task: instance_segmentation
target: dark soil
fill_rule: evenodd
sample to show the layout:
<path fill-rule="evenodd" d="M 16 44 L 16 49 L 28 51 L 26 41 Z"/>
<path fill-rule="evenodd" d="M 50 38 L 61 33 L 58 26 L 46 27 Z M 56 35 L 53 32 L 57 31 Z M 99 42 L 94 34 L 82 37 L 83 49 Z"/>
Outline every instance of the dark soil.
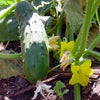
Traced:
<path fill-rule="evenodd" d="M 17 77 L 12 77 L 8 79 L 4 79 L 0 80 L 0 100 L 32 100 L 30 99 L 34 96 L 34 92 L 36 89 L 35 84 L 32 84 L 21 76 L 15 76 Z M 82 100 L 100 100 L 100 62 L 99 62 L 95 59 L 93 62 L 93 67 L 94 73 L 90 78 L 90 79 L 89 83 L 87 87 L 81 87 L 81 94 Z M 52 85 L 52 90 L 58 80 L 60 80 L 64 83 L 65 83 L 66 88 L 65 86 L 62 90 L 63 92 L 65 89 L 69 89 L 69 92 L 65 95 L 63 96 L 63 100 L 74 100 L 74 86 L 69 85 L 69 79 L 70 79 L 72 74 L 71 73 L 70 68 L 67 68 L 65 72 L 60 69 L 62 68 L 57 68 L 57 69 L 48 74 L 45 80 L 42 80 L 46 83 L 44 84 Z M 7 46 L 7 50 L 11 50 L 9 48 L 13 47 L 13 50 L 17 52 L 20 52 L 20 45 L 19 41 L 14 41 L 16 42 L 12 42 Z M 51 67 L 50 68 L 58 64 L 58 60 L 57 62 L 56 59 L 53 58 L 52 53 L 50 53 L 50 57 L 52 60 L 50 61 L 50 65 Z M 44 100 L 43 98 L 39 93 L 38 96 L 36 99 L 37 100 Z M 54 99 L 48 99 L 51 100 L 58 100 L 58 98 Z M 16 46 L 18 47 L 16 50 Z M 55 93 L 54 95 L 56 95 Z"/>

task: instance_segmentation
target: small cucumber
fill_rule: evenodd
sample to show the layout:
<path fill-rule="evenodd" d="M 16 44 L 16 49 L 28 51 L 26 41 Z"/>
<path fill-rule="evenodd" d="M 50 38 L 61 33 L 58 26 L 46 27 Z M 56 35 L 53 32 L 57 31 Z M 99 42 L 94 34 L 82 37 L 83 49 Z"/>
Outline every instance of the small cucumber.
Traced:
<path fill-rule="evenodd" d="M 15 11 L 15 15 L 19 25 L 20 35 L 21 46 L 23 61 L 24 59 L 24 70 L 28 80 L 33 83 L 34 82 L 36 82 L 38 80 L 42 80 L 46 77 L 49 67 L 49 58 L 48 43 L 48 39 L 45 31 L 44 26 L 40 18 L 40 17 L 35 11 L 33 7 L 30 3 L 26 1 L 23 1 L 19 3 L 18 4 L 16 7 Z"/>

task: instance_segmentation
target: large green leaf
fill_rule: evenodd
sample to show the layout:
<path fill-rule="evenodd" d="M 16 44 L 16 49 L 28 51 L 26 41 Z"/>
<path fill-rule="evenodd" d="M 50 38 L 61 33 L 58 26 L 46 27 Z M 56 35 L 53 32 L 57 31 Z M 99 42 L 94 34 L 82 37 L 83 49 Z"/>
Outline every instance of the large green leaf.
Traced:
<path fill-rule="evenodd" d="M 5 17 L 4 19 L 0 20 L 0 41 L 5 41 L 12 40 L 10 41 L 17 40 L 18 40 L 18 26 L 16 18 L 15 19 L 14 14 L 12 11 L 12 13 Z"/>
<path fill-rule="evenodd" d="M 74 38 L 74 33 L 77 33 L 80 29 L 80 28 L 83 23 L 84 16 L 82 12 L 82 8 L 81 1 L 79 0 L 66 0 L 65 5 L 64 3 L 64 8 L 63 9 L 67 17 L 66 22 L 66 32 L 65 36 L 67 37 L 68 41 L 75 39 Z"/>

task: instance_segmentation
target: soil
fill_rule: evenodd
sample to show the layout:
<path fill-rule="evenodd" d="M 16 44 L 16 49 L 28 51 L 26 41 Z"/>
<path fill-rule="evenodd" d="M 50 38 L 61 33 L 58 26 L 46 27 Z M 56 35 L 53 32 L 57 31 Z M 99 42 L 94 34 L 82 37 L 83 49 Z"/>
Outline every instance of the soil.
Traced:
<path fill-rule="evenodd" d="M 0 82 L 0 100 L 32 100 L 33 95 L 34 97 L 34 92 L 36 89 L 36 85 L 31 83 L 27 80 L 21 76 L 19 76 L 13 77 L 15 76 L 11 77 L 7 79 L 1 79 Z M 98 60 L 94 59 L 92 67 L 94 71 L 94 73 L 90 78 L 90 80 L 88 86 L 84 87 L 81 87 L 81 94 L 82 100 L 100 100 L 100 62 Z M 52 90 L 58 80 L 62 81 L 65 85 L 65 87 L 61 90 L 64 91 L 65 89 L 69 89 L 69 91 L 68 93 L 64 95 L 62 100 L 74 100 L 74 86 L 70 85 L 69 84 L 69 79 L 71 78 L 72 74 L 69 67 L 65 70 L 67 71 L 62 71 L 61 68 L 58 68 L 53 71 L 47 75 L 46 79 L 42 81 L 44 82 L 44 83 L 52 86 Z M 10 42 L 6 49 L 9 50 L 13 47 L 13 50 L 17 52 L 20 52 L 20 45 L 19 41 L 14 41 L 16 42 Z M 56 59 L 54 59 L 52 55 L 54 54 L 50 53 L 50 57 L 52 60 L 50 62 L 50 68 L 51 68 L 59 63 L 59 62 L 56 61 Z M 56 94 L 52 95 L 55 96 L 48 99 L 49 100 L 58 100 L 57 95 Z M 35 100 L 44 100 L 43 98 L 39 93 L 37 97 Z M 16 50 L 16 46 L 18 47 Z M 97 48 L 96 50 L 98 50 Z"/>

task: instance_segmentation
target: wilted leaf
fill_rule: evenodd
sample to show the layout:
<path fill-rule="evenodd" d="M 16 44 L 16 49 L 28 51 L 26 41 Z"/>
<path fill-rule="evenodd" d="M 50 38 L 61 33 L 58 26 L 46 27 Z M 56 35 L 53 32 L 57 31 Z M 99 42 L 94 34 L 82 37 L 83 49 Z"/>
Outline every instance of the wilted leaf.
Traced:
<path fill-rule="evenodd" d="M 81 1 L 79 0 L 66 0 L 65 5 L 64 3 L 64 8 L 63 9 L 67 17 L 66 22 L 66 31 L 65 35 L 69 41 L 73 40 L 74 38 L 74 33 L 77 33 L 80 29 L 80 28 L 83 23 L 84 16 L 82 12 L 82 8 Z"/>
<path fill-rule="evenodd" d="M 0 79 L 9 78 L 13 76 L 22 75 L 23 74 L 23 70 L 21 68 L 22 66 L 20 64 L 20 67 L 15 66 L 13 63 L 12 64 L 10 60 L 4 60 L 0 59 Z"/>

